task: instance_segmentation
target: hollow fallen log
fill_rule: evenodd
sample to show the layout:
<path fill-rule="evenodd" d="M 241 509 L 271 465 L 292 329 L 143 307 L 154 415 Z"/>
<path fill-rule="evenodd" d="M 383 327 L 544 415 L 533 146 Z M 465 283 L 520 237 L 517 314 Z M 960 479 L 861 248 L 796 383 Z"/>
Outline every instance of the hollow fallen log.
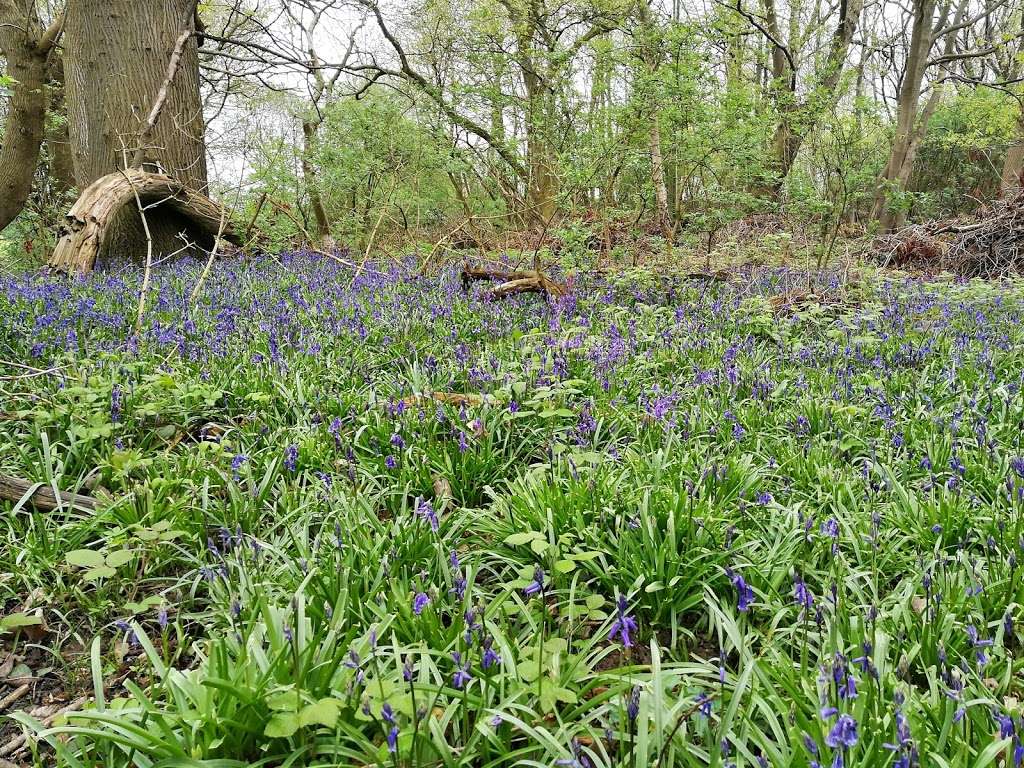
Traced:
<path fill-rule="evenodd" d="M 515 271 L 491 270 L 464 266 L 461 275 L 464 290 L 473 282 L 487 280 L 497 280 L 502 282 L 486 295 L 492 299 L 499 299 L 509 296 L 524 293 L 543 293 L 549 296 L 558 297 L 564 296 L 568 291 L 565 285 L 553 281 L 540 272 L 530 271 Z"/>
<path fill-rule="evenodd" d="M 218 236 L 236 245 L 241 245 L 242 241 L 229 226 L 224 226 L 225 217 L 221 205 L 166 175 L 135 169 L 112 173 L 97 180 L 82 193 L 67 215 L 58 232 L 59 240 L 49 262 L 51 269 L 67 273 L 87 273 L 93 269 L 98 258 L 104 256 L 115 246 L 132 247 L 131 234 L 125 244 L 126 222 L 138 223 L 140 201 L 152 229 L 162 231 L 176 238 L 175 250 L 186 250 L 180 246 L 189 243 L 211 251 Z M 133 244 L 141 251 L 145 251 L 145 240 Z"/>
<path fill-rule="evenodd" d="M 62 491 L 57 495 L 50 486 L 43 485 L 32 491 L 37 484 L 18 478 L 0 474 L 0 500 L 10 501 L 17 504 L 28 496 L 28 503 L 40 511 L 49 512 L 65 507 L 73 507 L 83 511 L 94 511 L 97 506 L 97 500 L 92 497 L 70 492 Z"/>

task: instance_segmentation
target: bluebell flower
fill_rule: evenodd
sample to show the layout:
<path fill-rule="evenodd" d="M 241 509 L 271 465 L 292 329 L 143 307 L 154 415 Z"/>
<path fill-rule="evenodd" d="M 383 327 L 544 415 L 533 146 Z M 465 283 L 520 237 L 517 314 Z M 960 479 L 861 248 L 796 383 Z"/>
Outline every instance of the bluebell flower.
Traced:
<path fill-rule="evenodd" d="M 290 472 L 294 472 L 297 470 L 298 448 L 294 445 L 290 445 L 285 449 L 284 460 L 284 467 Z"/>
<path fill-rule="evenodd" d="M 416 503 L 415 513 L 421 518 L 428 522 L 432 531 L 436 533 L 439 529 L 439 520 L 431 502 L 424 499 L 418 499 Z"/>
<path fill-rule="evenodd" d="M 747 612 L 755 599 L 755 595 L 752 589 L 745 581 L 741 575 L 728 568 L 726 571 L 729 578 L 736 590 L 738 600 L 737 609 L 741 612 Z"/>
<path fill-rule="evenodd" d="M 634 686 L 627 702 L 626 709 L 627 715 L 630 721 L 634 721 L 638 718 L 639 711 L 641 690 L 640 686 Z"/>
<path fill-rule="evenodd" d="M 524 594 L 528 596 L 532 596 L 543 592 L 545 586 L 544 581 L 545 575 L 543 569 L 537 566 L 534 571 L 534 578 L 532 582 L 524 588 Z"/>
<path fill-rule="evenodd" d="M 858 740 L 857 724 L 853 717 L 848 714 L 841 714 L 827 735 L 825 741 L 828 746 L 833 749 L 843 747 L 847 748 L 855 746 Z"/>
<path fill-rule="evenodd" d="M 393 754 L 397 752 L 397 744 L 399 733 L 400 732 L 396 724 L 389 729 L 387 736 L 387 741 L 388 751 Z"/>
<path fill-rule="evenodd" d="M 625 596 L 620 594 L 617 601 L 617 616 L 611 627 L 609 634 L 609 639 L 615 640 L 617 634 L 625 648 L 630 648 L 633 644 L 629 633 L 637 631 L 637 625 L 635 620 L 627 614 L 628 605 Z"/>
<path fill-rule="evenodd" d="M 481 662 L 482 669 L 487 670 L 494 666 L 500 666 L 501 662 L 501 657 L 493 650 L 493 637 L 487 636 L 482 640 L 483 652 Z"/>
<path fill-rule="evenodd" d="M 430 604 L 430 597 L 424 592 L 419 592 L 414 595 L 412 606 L 414 614 L 418 616 L 422 614 L 423 610 Z"/>
<path fill-rule="evenodd" d="M 453 662 L 456 666 L 456 670 L 452 678 L 452 684 L 454 688 L 460 690 L 473 679 L 469 671 L 469 663 L 468 659 L 464 664 L 460 652 L 455 651 L 451 654 Z"/>

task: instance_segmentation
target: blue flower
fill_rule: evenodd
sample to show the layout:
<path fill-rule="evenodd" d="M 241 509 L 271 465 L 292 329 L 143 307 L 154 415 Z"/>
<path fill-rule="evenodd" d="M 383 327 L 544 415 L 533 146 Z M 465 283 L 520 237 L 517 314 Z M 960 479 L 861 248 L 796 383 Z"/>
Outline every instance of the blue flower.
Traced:
<path fill-rule="evenodd" d="M 741 575 L 727 568 L 727 575 L 737 592 L 738 603 L 737 608 L 740 612 L 747 612 L 755 599 L 755 595 L 752 589 L 745 581 Z"/>
<path fill-rule="evenodd" d="M 609 639 L 615 640 L 617 634 L 625 648 L 630 648 L 633 644 L 629 633 L 637 631 L 637 625 L 635 620 L 626 613 L 628 605 L 625 596 L 620 594 L 617 601 L 617 616 L 610 629 L 609 634 Z"/>
<path fill-rule="evenodd" d="M 457 651 L 452 652 L 452 659 L 456 666 L 456 670 L 452 678 L 452 684 L 454 688 L 460 690 L 473 679 L 469 671 L 469 660 L 463 663 L 461 653 Z"/>
<path fill-rule="evenodd" d="M 841 747 L 849 748 L 855 746 L 858 740 L 857 724 L 853 717 L 847 714 L 841 714 L 827 735 L 825 741 L 828 746 L 833 749 Z"/>
<path fill-rule="evenodd" d="M 524 588 L 524 594 L 528 596 L 532 596 L 543 592 L 545 586 L 544 581 L 545 575 L 543 569 L 537 566 L 534 571 L 534 580 Z"/>
<path fill-rule="evenodd" d="M 298 450 L 297 446 L 293 445 L 289 445 L 285 450 L 284 459 L 284 467 L 290 472 L 295 472 L 297 468 Z"/>
<path fill-rule="evenodd" d="M 387 736 L 388 751 L 393 754 L 397 752 L 397 743 L 399 732 L 397 725 L 393 725 L 389 730 Z"/>
<path fill-rule="evenodd" d="M 430 598 L 425 592 L 418 592 L 413 599 L 413 613 L 418 616 L 422 614 L 423 610 L 430 604 Z"/>
<path fill-rule="evenodd" d="M 416 504 L 415 513 L 421 518 L 428 522 L 432 531 L 436 533 L 439 529 L 439 522 L 438 517 L 430 501 L 423 499 L 419 499 Z"/>

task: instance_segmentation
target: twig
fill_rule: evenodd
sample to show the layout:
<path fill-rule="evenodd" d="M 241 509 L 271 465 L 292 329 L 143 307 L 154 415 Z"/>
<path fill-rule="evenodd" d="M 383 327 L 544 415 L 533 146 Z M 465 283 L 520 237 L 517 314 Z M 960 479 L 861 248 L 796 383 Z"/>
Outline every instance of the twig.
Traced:
<path fill-rule="evenodd" d="M 0 702 L 0 714 L 5 713 L 11 705 L 18 701 L 21 698 L 31 689 L 31 685 L 27 683 L 17 688 L 11 693 L 5 697 Z"/>
<path fill-rule="evenodd" d="M 43 727 L 49 727 L 61 716 L 68 713 L 82 708 L 89 701 L 90 697 L 86 696 L 82 696 L 72 702 L 46 718 L 42 723 Z M 0 748 L 0 757 L 4 757 L 18 753 L 25 748 L 27 741 L 27 734 L 23 734 L 8 742 Z"/>
<path fill-rule="evenodd" d="M 222 236 L 226 225 L 227 215 L 227 208 L 222 206 L 221 215 L 221 220 L 217 234 L 215 238 L 213 247 L 204 269 L 190 297 L 190 304 L 194 306 L 196 304 L 200 291 L 212 268 L 214 262 L 216 258 Z"/>

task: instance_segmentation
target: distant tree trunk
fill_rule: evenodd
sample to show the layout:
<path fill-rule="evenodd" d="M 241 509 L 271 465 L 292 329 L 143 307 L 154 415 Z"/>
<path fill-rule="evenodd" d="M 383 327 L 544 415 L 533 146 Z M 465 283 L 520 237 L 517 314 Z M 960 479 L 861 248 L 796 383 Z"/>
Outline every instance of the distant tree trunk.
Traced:
<path fill-rule="evenodd" d="M 1024 108 L 1022 108 L 1017 119 L 1017 135 L 1015 143 L 1008 148 L 1001 175 L 1001 194 L 1006 195 L 1014 193 L 1022 188 L 1022 173 L 1024 173 Z"/>
<path fill-rule="evenodd" d="M 67 0 L 64 59 L 70 136 L 72 140 L 76 182 L 83 189 L 100 177 L 125 167 L 137 148 L 140 131 L 167 73 L 168 58 L 186 23 L 192 25 L 196 0 L 103 0 Z M 146 163 L 160 166 L 163 171 L 196 191 L 205 192 L 208 184 L 197 43 L 194 37 L 186 45 L 161 118 L 154 131 L 151 146 L 145 147 Z"/>
<path fill-rule="evenodd" d="M 919 103 L 929 56 L 937 31 L 944 25 L 949 6 L 945 6 L 939 21 L 935 23 L 936 0 L 914 0 L 913 7 L 914 16 L 906 67 L 898 95 L 896 129 L 889 157 L 876 189 L 872 213 L 883 231 L 891 231 L 902 222 L 905 215 L 893 210 L 889 203 L 891 189 L 904 190 L 911 174 L 917 146 L 923 136 L 927 121 L 938 104 L 938 88 L 933 92 L 919 120 Z M 959 17 L 966 8 L 966 2 L 961 2 Z M 948 45 L 954 41 L 950 35 Z"/>
<path fill-rule="evenodd" d="M 35 0 L 0 0 L 0 50 L 7 62 L 7 74 L 14 82 L 0 152 L 0 231 L 12 222 L 22 210 L 30 194 L 44 136 L 48 97 L 46 90 L 47 61 L 59 31 L 59 24 L 45 31 L 37 13 Z"/>
<path fill-rule="evenodd" d="M 315 164 L 313 162 L 313 154 L 315 150 L 318 125 L 310 120 L 303 120 L 303 142 L 301 162 L 303 175 L 303 180 L 313 213 L 316 227 L 316 234 L 320 247 L 329 248 L 333 246 L 330 224 L 324 206 Z"/>
<path fill-rule="evenodd" d="M 138 149 L 143 125 L 166 78 L 169 60 L 180 35 L 189 28 L 194 29 L 196 0 L 103 0 L 67 0 L 65 28 L 65 91 L 76 184 L 82 191 L 107 174 L 127 169 Z M 193 190 L 205 194 L 207 187 L 205 128 L 200 95 L 197 39 L 187 39 L 161 115 L 143 151 L 145 169 L 160 171 Z M 186 250 L 194 239 L 188 220 L 168 208 L 158 207 L 147 214 L 156 256 Z M 104 240 L 105 251 L 128 257 L 137 256 L 145 243 L 139 213 L 125 205 Z"/>
<path fill-rule="evenodd" d="M 671 243 L 673 236 L 673 229 L 669 207 L 660 124 L 660 108 L 654 80 L 662 64 L 662 57 L 657 33 L 648 2 L 644 0 L 639 6 L 642 40 L 641 49 L 643 62 L 652 82 L 647 83 L 650 127 L 649 132 L 649 142 L 652 179 L 655 195 L 655 223 L 667 242 Z"/>

